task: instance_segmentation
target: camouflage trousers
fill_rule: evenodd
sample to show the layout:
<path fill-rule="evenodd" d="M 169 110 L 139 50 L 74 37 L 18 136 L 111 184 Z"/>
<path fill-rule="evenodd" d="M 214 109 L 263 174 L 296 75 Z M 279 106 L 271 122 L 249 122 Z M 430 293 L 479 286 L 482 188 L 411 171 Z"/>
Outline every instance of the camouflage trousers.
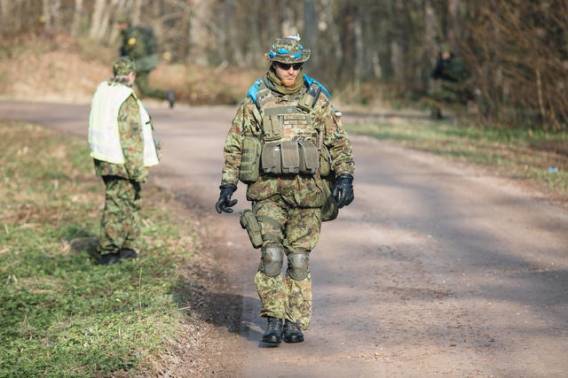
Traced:
<path fill-rule="evenodd" d="M 140 233 L 139 219 L 141 183 L 116 176 L 102 176 L 105 186 L 105 204 L 102 216 L 101 223 L 99 241 L 99 253 L 103 254 L 116 252 L 122 248 L 127 248 L 134 249 L 134 244 Z"/>
<path fill-rule="evenodd" d="M 163 100 L 166 98 L 166 94 L 163 90 L 151 87 L 149 81 L 150 71 L 140 71 L 142 72 L 137 72 L 136 77 L 135 83 L 142 97 L 156 98 L 157 99 Z"/>
<path fill-rule="evenodd" d="M 309 253 L 317 244 L 321 227 L 321 208 L 304 208 L 290 207 L 279 195 L 268 199 L 253 203 L 253 211 L 261 227 L 263 246 L 272 245 L 278 245 L 283 247 L 288 258 L 295 253 Z M 290 273 L 293 268 L 289 262 L 285 276 L 279 275 L 275 277 L 270 277 L 262 272 L 262 261 L 254 280 L 261 303 L 261 316 L 269 316 L 297 322 L 303 330 L 309 328 L 312 310 L 312 283 L 308 268 L 307 278 L 300 280 L 293 279 Z"/>

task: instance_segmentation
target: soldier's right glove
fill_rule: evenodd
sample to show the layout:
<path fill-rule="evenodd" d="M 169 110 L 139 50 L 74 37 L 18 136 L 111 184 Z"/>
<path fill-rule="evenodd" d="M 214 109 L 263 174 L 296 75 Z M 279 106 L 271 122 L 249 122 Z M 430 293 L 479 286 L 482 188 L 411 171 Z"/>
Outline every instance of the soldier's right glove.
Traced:
<path fill-rule="evenodd" d="M 225 184 L 220 186 L 220 193 L 219 198 L 215 205 L 216 211 L 220 214 L 223 212 L 232 213 L 234 209 L 230 209 L 239 201 L 235 199 L 231 200 L 232 195 L 237 189 L 236 185 Z"/>
<path fill-rule="evenodd" d="M 335 198 L 338 208 L 341 208 L 348 205 L 352 202 L 354 198 L 353 185 L 353 176 L 347 174 L 336 177 L 333 188 L 333 197 Z"/>

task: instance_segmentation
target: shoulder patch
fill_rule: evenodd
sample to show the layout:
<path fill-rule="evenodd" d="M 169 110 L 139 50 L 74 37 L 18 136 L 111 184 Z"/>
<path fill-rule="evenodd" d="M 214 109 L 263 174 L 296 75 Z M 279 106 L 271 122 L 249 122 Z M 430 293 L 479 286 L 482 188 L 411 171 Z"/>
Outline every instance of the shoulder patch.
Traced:
<path fill-rule="evenodd" d="M 325 95 L 326 97 L 331 98 L 332 96 L 328 89 L 322 84 L 317 80 L 311 77 L 306 74 L 304 74 L 304 81 L 307 87 L 311 86 L 312 84 L 316 84 Z"/>

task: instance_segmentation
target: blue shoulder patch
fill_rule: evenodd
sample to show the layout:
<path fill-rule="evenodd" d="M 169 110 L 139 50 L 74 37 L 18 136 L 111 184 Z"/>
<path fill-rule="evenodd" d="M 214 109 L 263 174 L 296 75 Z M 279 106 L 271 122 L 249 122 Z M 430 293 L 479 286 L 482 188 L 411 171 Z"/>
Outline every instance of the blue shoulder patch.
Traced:
<path fill-rule="evenodd" d="M 252 100 L 256 105 L 257 100 L 257 96 L 258 92 L 261 88 L 262 84 L 262 79 L 257 79 L 249 88 L 247 92 L 247 96 L 252 99 Z"/>
<path fill-rule="evenodd" d="M 312 83 L 315 83 L 328 98 L 331 98 L 332 96 L 331 94 L 326 87 L 317 80 L 311 77 L 306 74 L 304 74 L 304 80 L 305 84 L 309 87 Z"/>

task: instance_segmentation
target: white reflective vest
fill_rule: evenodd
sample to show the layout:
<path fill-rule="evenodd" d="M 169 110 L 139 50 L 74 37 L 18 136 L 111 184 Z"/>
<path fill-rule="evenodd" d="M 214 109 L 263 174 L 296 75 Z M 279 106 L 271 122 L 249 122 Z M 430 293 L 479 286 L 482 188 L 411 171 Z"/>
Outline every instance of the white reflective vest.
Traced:
<path fill-rule="evenodd" d="M 111 85 L 105 81 L 98 86 L 91 103 L 91 109 L 89 119 L 89 133 L 88 138 L 91 151 L 91 157 L 103 161 L 116 164 L 124 164 L 125 161 L 121 146 L 118 125 L 118 115 L 120 107 L 128 97 L 134 93 L 130 87 L 119 84 L 115 84 Z M 144 145 L 144 166 L 148 167 L 156 165 L 159 163 L 157 152 L 152 133 L 152 126 L 149 114 L 144 107 L 141 101 L 137 99 L 139 107 Z"/>

